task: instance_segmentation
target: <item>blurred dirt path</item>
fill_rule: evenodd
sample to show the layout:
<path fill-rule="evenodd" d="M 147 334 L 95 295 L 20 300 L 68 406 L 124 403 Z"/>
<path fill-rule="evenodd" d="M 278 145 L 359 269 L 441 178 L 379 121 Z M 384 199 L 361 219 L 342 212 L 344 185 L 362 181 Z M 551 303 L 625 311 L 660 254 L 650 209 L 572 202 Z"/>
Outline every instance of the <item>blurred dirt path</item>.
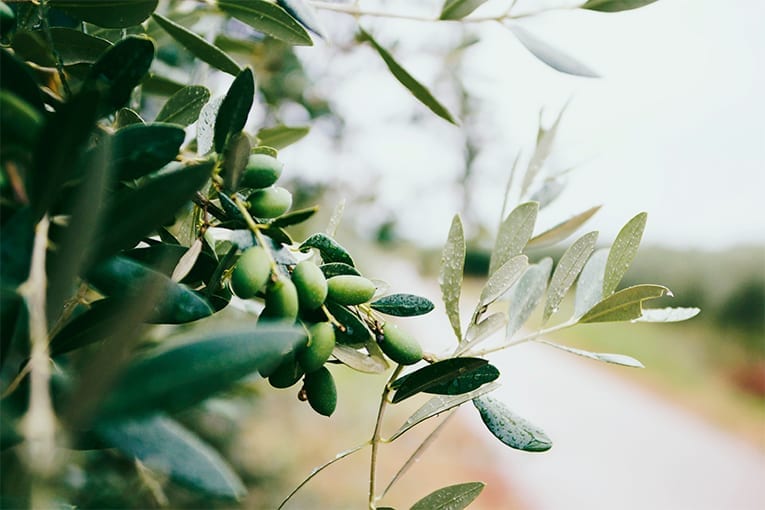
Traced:
<path fill-rule="evenodd" d="M 539 344 L 523 344 L 490 357 L 502 374 L 503 386 L 492 395 L 506 403 L 520 415 L 543 428 L 553 441 L 554 447 L 545 454 L 529 454 L 504 447 L 486 431 L 472 406 L 465 406 L 457 415 L 476 431 L 476 440 L 495 445 L 490 461 L 520 493 L 515 495 L 531 510 L 752 510 L 765 508 L 765 455 L 743 441 L 678 408 L 590 361 Z M 392 291 L 414 292 L 430 298 L 438 307 L 427 320 L 419 319 L 408 327 L 421 338 L 426 347 L 436 350 L 452 340 L 453 335 L 444 316 L 435 279 L 427 280 L 418 276 L 414 267 L 391 259 L 376 273 L 393 284 Z"/>

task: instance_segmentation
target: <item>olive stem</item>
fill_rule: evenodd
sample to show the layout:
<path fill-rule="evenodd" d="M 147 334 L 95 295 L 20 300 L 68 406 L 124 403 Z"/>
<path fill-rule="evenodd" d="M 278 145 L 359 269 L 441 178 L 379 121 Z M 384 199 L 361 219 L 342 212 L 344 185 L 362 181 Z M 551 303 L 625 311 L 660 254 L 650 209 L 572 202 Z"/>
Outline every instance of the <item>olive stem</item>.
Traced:
<path fill-rule="evenodd" d="M 322 304 L 321 309 L 327 317 L 328 321 L 336 327 L 345 333 L 346 329 L 345 326 L 337 320 L 331 312 L 327 308 L 326 304 Z"/>
<path fill-rule="evenodd" d="M 277 510 L 281 510 L 288 501 L 305 485 L 315 476 L 320 472 L 331 465 L 340 460 L 370 445 L 370 441 L 367 441 L 357 446 L 339 453 L 333 458 L 327 462 L 315 468 L 280 504 L 277 508 Z"/>
<path fill-rule="evenodd" d="M 265 250 L 270 260 L 272 275 L 276 275 L 278 270 L 277 265 L 270 248 L 268 246 L 261 232 L 261 229 L 255 222 L 239 196 L 235 194 L 234 201 L 238 209 L 239 210 L 248 226 L 255 236 L 258 242 Z"/>
<path fill-rule="evenodd" d="M 372 448 L 370 462 L 369 495 L 369 510 L 375 510 L 376 506 L 375 490 L 376 480 L 376 467 L 378 447 L 381 441 L 381 430 L 384 413 L 388 403 L 387 397 L 391 390 L 391 384 L 398 376 L 405 366 L 399 364 L 394 370 L 385 385 L 383 389 L 374 430 L 371 440 L 370 440 Z"/>

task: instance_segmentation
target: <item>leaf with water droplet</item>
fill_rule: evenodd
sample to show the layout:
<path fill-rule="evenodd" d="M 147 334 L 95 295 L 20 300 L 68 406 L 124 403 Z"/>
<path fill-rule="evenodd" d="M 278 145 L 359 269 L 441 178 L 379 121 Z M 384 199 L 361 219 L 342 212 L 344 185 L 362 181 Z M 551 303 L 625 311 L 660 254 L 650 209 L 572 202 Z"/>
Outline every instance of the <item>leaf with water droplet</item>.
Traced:
<path fill-rule="evenodd" d="M 601 300 L 603 296 L 602 291 L 604 274 L 609 252 L 608 248 L 603 248 L 595 251 L 585 265 L 579 277 L 576 292 L 574 317 L 579 317 Z"/>
<path fill-rule="evenodd" d="M 544 295 L 552 267 L 552 259 L 548 257 L 529 267 L 519 281 L 513 286 L 508 294 L 509 304 L 508 319 L 506 333 L 508 339 L 513 335 L 524 325 L 540 302 Z"/>
<path fill-rule="evenodd" d="M 508 291 L 511 286 L 520 278 L 528 266 L 528 257 L 525 255 L 518 255 L 506 261 L 489 279 L 482 290 L 479 300 L 478 308 L 480 309 L 487 306 L 495 301 Z"/>
<path fill-rule="evenodd" d="M 547 321 L 553 313 L 557 311 L 563 299 L 587 261 L 594 249 L 598 234 L 596 230 L 581 237 L 570 246 L 562 256 L 553 274 L 547 293 L 547 299 L 543 316 L 543 323 Z"/>
<path fill-rule="evenodd" d="M 507 322 L 507 316 L 503 313 L 499 312 L 490 315 L 480 322 L 476 324 L 474 323 L 469 326 L 466 332 L 464 340 L 460 344 L 457 354 L 463 353 L 474 347 L 497 331 L 504 327 Z"/>
<path fill-rule="evenodd" d="M 578 323 L 611 322 L 629 321 L 641 318 L 643 314 L 642 303 L 647 300 L 659 298 L 668 294 L 670 289 L 660 285 L 644 284 L 623 289 L 605 298 L 592 308 L 579 319 Z"/>
<path fill-rule="evenodd" d="M 644 365 L 639 361 L 632 357 L 620 354 L 606 353 L 597 353 L 574 348 L 547 341 L 539 341 L 539 342 L 570 353 L 583 357 L 613 364 L 635 368 L 644 368 Z"/>
<path fill-rule="evenodd" d="M 491 275 L 513 257 L 521 253 L 532 235 L 539 208 L 538 202 L 527 202 L 520 205 L 510 212 L 500 227 L 490 261 L 489 275 Z"/>
<path fill-rule="evenodd" d="M 418 501 L 412 506 L 410 510 L 462 510 L 470 505 L 478 496 L 486 485 L 481 482 L 470 482 L 468 483 L 456 484 L 436 490 Z"/>
<path fill-rule="evenodd" d="M 607 296 L 613 293 L 627 271 L 635 256 L 639 247 L 645 227 L 648 213 L 642 212 L 631 219 L 620 231 L 611 247 L 606 266 L 603 285 L 603 295 Z"/>
<path fill-rule="evenodd" d="M 463 276 L 466 248 L 463 226 L 459 215 L 455 215 L 452 221 L 447 240 L 442 252 L 439 275 L 438 279 L 447 315 L 459 342 L 462 338 L 459 305 Z"/>
<path fill-rule="evenodd" d="M 571 235 L 597 212 L 602 206 L 595 206 L 562 222 L 534 237 L 528 243 L 526 248 L 541 248 L 551 246 L 565 239 Z"/>
<path fill-rule="evenodd" d="M 549 450 L 552 446 L 552 442 L 541 429 L 515 414 L 502 402 L 487 396 L 483 396 L 473 399 L 473 403 L 478 410 L 484 423 L 491 433 L 502 442 L 512 448 L 530 452 L 543 452 Z"/>

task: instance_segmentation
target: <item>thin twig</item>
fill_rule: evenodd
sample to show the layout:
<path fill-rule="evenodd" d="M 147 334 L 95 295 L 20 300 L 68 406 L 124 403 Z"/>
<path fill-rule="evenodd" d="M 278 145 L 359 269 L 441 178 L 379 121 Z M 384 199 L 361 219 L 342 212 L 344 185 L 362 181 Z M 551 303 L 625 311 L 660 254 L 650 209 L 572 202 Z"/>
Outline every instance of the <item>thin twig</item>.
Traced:
<path fill-rule="evenodd" d="M 403 365 L 398 365 L 389 378 L 382 392 L 373 435 L 370 441 L 372 448 L 370 463 L 369 494 L 369 509 L 374 510 L 376 507 L 375 489 L 376 481 L 376 467 L 378 447 L 381 441 L 381 432 L 383 417 L 388 401 L 387 397 L 391 390 L 391 384 L 398 376 L 403 369 Z"/>

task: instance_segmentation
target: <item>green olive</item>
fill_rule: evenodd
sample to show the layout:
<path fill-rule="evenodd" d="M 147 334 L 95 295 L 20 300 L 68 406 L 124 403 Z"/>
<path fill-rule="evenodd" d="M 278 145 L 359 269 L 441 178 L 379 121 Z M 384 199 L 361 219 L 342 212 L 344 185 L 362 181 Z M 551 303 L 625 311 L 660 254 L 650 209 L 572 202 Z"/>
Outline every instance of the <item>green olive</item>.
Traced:
<path fill-rule="evenodd" d="M 383 338 L 379 341 L 379 345 L 382 350 L 391 360 L 402 365 L 411 365 L 421 360 L 423 356 L 421 347 L 415 338 L 409 334 L 401 330 L 395 324 L 385 324 L 383 328 Z"/>
<path fill-rule="evenodd" d="M 292 273 L 292 280 L 296 287 L 298 293 L 300 305 L 308 309 L 315 309 L 321 306 L 324 302 L 328 293 L 328 288 L 327 281 L 323 273 L 315 263 L 308 261 L 302 261 L 296 265 Z"/>
<path fill-rule="evenodd" d="M 291 357 L 286 359 L 268 376 L 268 380 L 271 385 L 276 388 L 287 388 L 297 383 L 304 374 L 302 369 L 294 358 Z"/>
<path fill-rule="evenodd" d="M 266 289 L 265 303 L 265 307 L 261 314 L 262 318 L 276 319 L 291 322 L 296 320 L 298 312 L 298 296 L 295 286 L 289 278 L 283 275 L 279 275 L 276 281 L 270 282 Z"/>
<path fill-rule="evenodd" d="M 249 210 L 254 217 L 261 218 L 275 218 L 285 213 L 291 207 L 292 201 L 292 195 L 287 189 L 277 186 L 274 186 L 263 189 L 259 189 L 255 191 L 247 198 L 250 205 Z"/>
<path fill-rule="evenodd" d="M 306 397 L 312 408 L 321 415 L 329 416 L 334 412 L 337 402 L 337 392 L 335 383 L 331 374 L 326 367 L 322 367 L 318 370 L 306 375 L 304 388 Z"/>
<path fill-rule="evenodd" d="M 279 178 L 283 169 L 283 164 L 272 156 L 265 154 L 253 154 L 249 156 L 248 163 L 242 175 L 240 182 L 240 186 L 246 188 L 266 188 L 274 184 Z"/>
<path fill-rule="evenodd" d="M 244 299 L 249 299 L 256 295 L 264 286 L 268 280 L 271 270 L 271 261 L 265 249 L 259 246 L 255 246 L 245 250 L 240 257 L 231 275 L 231 281 L 232 289 L 237 296 Z"/>
<path fill-rule="evenodd" d="M 311 373 L 321 368 L 331 355 L 335 346 L 335 334 L 334 327 L 328 322 L 320 322 L 309 327 L 309 343 L 297 353 L 297 358 L 300 364 L 306 373 Z"/>
<path fill-rule="evenodd" d="M 352 275 L 338 275 L 328 279 L 328 297 L 338 304 L 349 305 L 356 305 L 365 303 L 371 299 L 376 290 L 374 283 L 364 277 Z"/>

